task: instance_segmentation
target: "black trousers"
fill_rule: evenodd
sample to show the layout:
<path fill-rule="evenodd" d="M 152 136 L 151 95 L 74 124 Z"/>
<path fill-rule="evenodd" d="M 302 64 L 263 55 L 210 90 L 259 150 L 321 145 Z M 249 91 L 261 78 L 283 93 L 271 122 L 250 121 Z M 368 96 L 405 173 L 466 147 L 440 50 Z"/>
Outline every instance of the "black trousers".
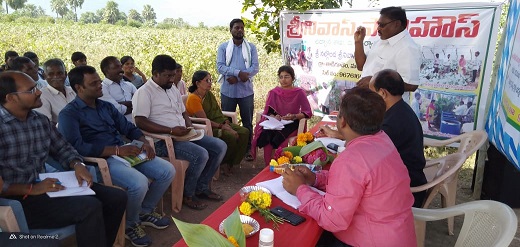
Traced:
<path fill-rule="evenodd" d="M 91 188 L 97 193 L 93 196 L 77 196 L 50 198 L 45 194 L 34 196 L 29 196 L 24 200 L 20 197 L 11 197 L 21 202 L 29 228 L 33 229 L 44 228 L 58 228 L 74 224 L 76 233 L 77 246 L 104 246 L 111 247 L 115 240 L 119 226 L 127 204 L 127 194 L 123 190 L 94 183 Z"/>

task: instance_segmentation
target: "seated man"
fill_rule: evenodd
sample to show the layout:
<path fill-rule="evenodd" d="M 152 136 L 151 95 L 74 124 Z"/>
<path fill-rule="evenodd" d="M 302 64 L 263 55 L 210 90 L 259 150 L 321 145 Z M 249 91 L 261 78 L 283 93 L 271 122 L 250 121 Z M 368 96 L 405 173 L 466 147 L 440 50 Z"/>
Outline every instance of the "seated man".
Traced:
<path fill-rule="evenodd" d="M 416 237 L 414 229 L 414 220 L 411 208 L 413 201 L 409 185 L 410 181 L 405 167 L 395 147 L 387 134 L 381 128 L 385 112 L 385 104 L 382 98 L 368 89 L 356 87 L 347 92 L 341 102 L 337 123 L 338 129 L 345 138 L 347 142 L 345 151 L 341 152 L 332 164 L 329 171 L 325 171 L 315 174 L 304 166 L 298 166 L 296 170 L 284 169 L 282 185 L 290 193 L 297 196 L 301 203 L 299 211 L 313 218 L 325 231 L 317 246 L 384 246 L 389 247 L 416 246 Z M 311 185 L 326 191 L 323 196 L 310 188 Z"/>
<path fill-rule="evenodd" d="M 103 91 L 103 97 L 100 98 L 111 103 L 115 106 L 118 111 L 126 116 L 128 120 L 133 122 L 131 114 L 132 112 L 132 97 L 137 90 L 135 86 L 131 83 L 123 80 L 123 72 L 121 63 L 118 58 L 112 56 L 108 56 L 101 61 L 100 67 L 105 77 L 102 83 Z"/>
<path fill-rule="evenodd" d="M 20 201 L 22 205 L 29 228 L 58 228 L 75 224 L 77 246 L 112 246 L 115 240 L 127 200 L 126 193 L 119 189 L 104 186 L 93 182 L 91 174 L 87 170 L 82 162 L 82 158 L 77 152 L 58 132 L 48 118 L 32 110 L 42 105 L 40 98 L 41 92 L 37 89 L 34 81 L 24 73 L 16 72 L 5 72 L 0 75 L 0 134 L 0 160 L 0 176 L 4 181 L 0 196 Z M 66 168 L 74 170 L 79 182 L 86 181 L 95 192 L 96 196 L 76 196 L 51 198 L 45 193 L 64 189 L 55 178 L 48 178 L 38 183 L 39 173 L 44 172 L 44 163 L 48 156 L 55 158 Z"/>
<path fill-rule="evenodd" d="M 73 52 L 71 56 L 71 60 L 74 66 L 76 67 L 80 66 L 87 65 L 87 58 L 85 54 L 81 52 Z M 67 77 L 65 81 L 65 85 L 70 87 L 70 83 L 68 77 Z"/>
<path fill-rule="evenodd" d="M 402 96 L 405 91 L 405 83 L 397 71 L 388 69 L 375 73 L 370 82 L 369 88 L 383 97 L 386 104 L 386 111 L 383 122 L 382 128 L 392 141 L 399 152 L 400 156 L 407 168 L 410 179 L 410 186 L 413 187 L 419 186 L 427 183 L 425 175 L 423 171 L 426 161 L 424 156 L 423 131 L 419 120 L 410 106 L 403 100 Z M 413 207 L 421 207 L 427 191 L 413 193 L 415 200 Z"/>
<path fill-rule="evenodd" d="M 153 133 L 162 133 L 180 136 L 185 135 L 191 130 L 185 127 L 191 127 L 192 123 L 187 115 L 181 96 L 177 88 L 173 87 L 176 63 L 174 59 L 167 55 L 160 55 L 155 57 L 152 63 L 152 78 L 137 91 L 133 98 L 134 109 L 132 115 L 134 116 L 136 125 L 143 130 Z M 197 198 L 204 198 L 218 201 L 223 200 L 221 196 L 211 191 L 209 185 L 214 175 L 222 161 L 227 149 L 226 143 L 219 139 L 205 135 L 201 140 L 191 142 L 189 141 L 174 141 L 174 148 L 176 158 L 189 161 L 190 164 L 186 172 L 184 191 L 184 204 L 189 207 L 194 209 L 201 210 L 208 206 Z M 156 143 L 156 151 L 159 156 L 167 156 L 167 151 L 164 141 Z"/>
<path fill-rule="evenodd" d="M 5 71 L 11 70 L 12 62 L 15 58 L 19 56 L 17 52 L 15 51 L 7 51 L 4 55 L 5 58 L 4 61 L 6 63 L 1 66 L 0 67 L 0 72 Z"/>
<path fill-rule="evenodd" d="M 63 61 L 59 59 L 51 59 L 47 61 L 43 65 L 48 84 L 48 86 L 41 89 L 42 93 L 41 98 L 43 105 L 35 110 L 43 114 L 49 118 L 54 125 L 58 122 L 58 116 L 60 111 L 70 102 L 75 98 L 76 94 L 70 86 L 65 86 L 65 82 L 67 75 Z"/>
<path fill-rule="evenodd" d="M 381 129 L 388 135 L 394 144 L 408 170 L 411 181 L 410 182 L 411 187 L 419 186 L 427 183 L 425 175 L 423 171 L 426 163 L 423 148 L 423 134 L 421 125 L 417 117 L 412 109 L 402 98 L 404 91 L 404 81 L 396 71 L 392 70 L 384 70 L 377 73 L 371 79 L 368 87 L 382 96 L 386 104 L 386 111 Z M 327 136 L 341 139 L 345 139 L 339 131 L 335 131 L 326 126 L 322 126 L 321 129 Z M 425 196 L 425 191 L 413 193 L 415 200 L 413 207 L 421 207 Z"/>
<path fill-rule="evenodd" d="M 37 69 L 39 78 L 41 80 L 46 80 L 45 73 L 44 75 L 44 71 L 40 66 L 40 62 L 38 57 L 36 53 L 30 51 L 23 53 L 23 56 L 28 58 L 32 60 L 34 63 Z"/>
<path fill-rule="evenodd" d="M 31 77 L 37 84 L 38 88 L 42 88 L 48 85 L 48 84 L 45 80 L 41 79 L 38 75 L 38 69 L 34 62 L 28 58 L 26 57 L 17 57 L 12 61 L 12 65 L 11 69 L 15 71 L 20 71 L 25 73 Z"/>
<path fill-rule="evenodd" d="M 146 246 L 151 244 L 151 240 L 142 229 L 140 225 L 151 226 L 157 229 L 163 229 L 169 226 L 170 220 L 153 211 L 156 205 L 172 182 L 175 172 L 173 165 L 166 161 L 156 157 L 153 149 L 147 142 L 141 131 L 130 122 L 111 104 L 98 99 L 102 96 L 101 79 L 94 68 L 90 66 L 80 66 L 70 70 L 69 77 L 72 89 L 77 93 L 77 97 L 62 110 L 59 115 L 59 130 L 70 143 L 84 156 L 101 157 L 107 158 L 111 176 L 114 184 L 127 190 L 128 198 L 126 217 L 126 236 L 134 246 Z M 135 156 L 144 151 L 134 145 L 123 145 L 121 134 L 132 140 L 139 140 L 144 143 L 143 147 L 149 160 L 132 167 L 128 164 L 110 156 Z M 153 181 L 149 185 L 148 177 Z"/>

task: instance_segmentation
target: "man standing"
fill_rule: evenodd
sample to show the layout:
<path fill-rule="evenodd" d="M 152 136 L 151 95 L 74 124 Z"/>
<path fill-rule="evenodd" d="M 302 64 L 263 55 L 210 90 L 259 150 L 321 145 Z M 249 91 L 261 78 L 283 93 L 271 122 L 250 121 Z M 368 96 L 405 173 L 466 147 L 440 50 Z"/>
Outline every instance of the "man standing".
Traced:
<path fill-rule="evenodd" d="M 59 112 L 70 102 L 75 98 L 76 94 L 71 87 L 65 85 L 65 81 L 67 77 L 64 63 L 59 59 L 54 58 L 47 61 L 43 65 L 48 84 L 47 86 L 41 89 L 42 93 L 41 98 L 43 105 L 35 110 L 47 116 L 55 126 L 58 121 Z"/>
<path fill-rule="evenodd" d="M 132 114 L 134 116 L 136 125 L 143 130 L 153 133 L 166 134 L 181 136 L 188 134 L 193 126 L 188 116 L 180 94 L 177 88 L 173 86 L 176 64 L 175 60 L 167 55 L 157 55 L 152 62 L 152 78 L 139 89 L 132 100 L 135 107 Z M 222 197 L 210 190 L 209 185 L 224 157 L 227 149 L 226 143 L 220 139 L 204 135 L 202 139 L 195 141 L 174 141 L 174 149 L 177 159 L 188 160 L 190 164 L 186 172 L 183 203 L 192 209 L 201 210 L 208 206 L 198 198 L 221 201 Z M 168 156 L 164 140 L 156 143 L 156 151 L 159 156 Z"/>
<path fill-rule="evenodd" d="M 127 200 L 126 193 L 119 189 L 104 186 L 93 182 L 91 174 L 87 170 L 82 162 L 82 158 L 77 152 L 58 132 L 51 122 L 44 116 L 31 110 L 42 105 L 40 98 L 41 93 L 36 86 L 35 82 L 27 75 L 19 72 L 5 72 L 0 75 L 0 134 L 0 160 L 0 176 L 4 181 L 0 196 L 20 201 L 22 205 L 29 228 L 57 228 L 75 224 L 77 246 L 112 246 L 115 240 Z M 49 178 L 37 183 L 39 173 L 45 172 L 44 163 L 49 155 L 59 161 L 65 168 L 73 170 L 79 183 L 85 181 L 95 192 L 96 196 L 77 196 L 50 198 L 46 193 L 65 189 L 56 178 Z"/>
<path fill-rule="evenodd" d="M 114 184 L 127 190 L 128 200 L 126 215 L 126 225 L 125 234 L 134 246 L 146 246 L 152 243 L 151 238 L 143 231 L 142 226 L 150 226 L 157 229 L 164 229 L 169 226 L 170 220 L 155 212 L 154 209 L 166 190 L 171 185 L 175 172 L 173 165 L 167 161 L 156 157 L 153 148 L 149 145 L 142 132 L 115 109 L 114 105 L 98 99 L 102 96 L 101 79 L 94 68 L 90 66 L 79 66 L 69 71 L 69 77 L 72 89 L 77 93 L 77 97 L 62 110 L 59 115 L 59 130 L 66 139 L 84 156 L 107 158 L 110 172 Z M 144 152 L 149 160 L 133 166 L 128 163 L 123 162 L 112 156 L 136 156 Z M 124 145 L 121 135 L 125 135 L 129 140 L 138 140 L 142 142 L 142 148 L 132 145 Z"/>
<path fill-rule="evenodd" d="M 385 69 L 375 74 L 370 81 L 369 88 L 383 97 L 386 104 L 386 110 L 382 126 L 382 128 L 390 138 L 394 144 L 408 170 L 410 178 L 410 186 L 414 187 L 428 183 L 423 170 L 425 166 L 425 160 L 423 148 L 423 131 L 419 120 L 410 106 L 404 102 L 402 96 L 404 92 L 404 82 L 401 76 L 395 70 Z M 421 207 L 425 196 L 425 191 L 413 193 L 415 200 L 413 207 Z"/>
<path fill-rule="evenodd" d="M 403 94 L 403 98 L 408 104 L 409 100 L 409 92 L 415 91 L 420 83 L 419 76 L 421 62 L 421 55 L 420 48 L 412 39 L 409 33 L 406 29 L 407 25 L 407 19 L 405 10 L 400 7 L 387 7 L 380 10 L 380 17 L 377 23 L 378 27 L 377 30 L 381 40 L 376 41 L 369 52 L 365 55 L 364 48 L 364 39 L 366 35 L 366 29 L 360 26 L 354 34 L 355 48 L 355 60 L 358 70 L 362 71 L 361 77 L 371 76 L 383 69 L 392 69 L 397 71 L 402 77 L 405 82 L 405 90 L 406 94 Z"/>
<path fill-rule="evenodd" d="M 235 112 L 238 104 L 243 126 L 250 131 L 247 152 L 245 159 L 252 162 L 253 158 L 250 153 L 251 143 L 253 132 L 252 121 L 254 109 L 253 77 L 259 72 L 259 66 L 257 50 L 255 45 L 247 41 L 244 37 L 244 22 L 240 19 L 233 19 L 230 23 L 230 31 L 232 39 L 221 44 L 218 49 L 217 56 L 217 69 L 220 74 L 218 81 L 221 83 L 221 105 L 223 111 L 228 111 Z"/>
<path fill-rule="evenodd" d="M 475 52 L 475 57 L 472 61 L 472 78 L 470 83 L 476 83 L 477 81 L 477 75 L 481 68 L 482 60 L 479 58 L 480 52 L 478 51 Z"/>
<path fill-rule="evenodd" d="M 103 91 L 103 96 L 101 99 L 109 102 L 113 104 L 119 112 L 126 116 L 129 121 L 133 122 L 131 115 L 132 109 L 132 98 L 137 89 L 132 83 L 123 80 L 123 74 L 122 65 L 118 58 L 113 56 L 109 56 L 104 58 L 101 62 L 100 67 L 105 77 L 102 83 Z"/>

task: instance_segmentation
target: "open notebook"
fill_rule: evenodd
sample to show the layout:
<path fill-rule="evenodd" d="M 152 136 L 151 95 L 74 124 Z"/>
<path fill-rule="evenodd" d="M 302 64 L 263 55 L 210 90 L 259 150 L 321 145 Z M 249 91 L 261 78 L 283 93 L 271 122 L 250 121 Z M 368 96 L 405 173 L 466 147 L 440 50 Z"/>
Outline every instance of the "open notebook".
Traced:
<path fill-rule="evenodd" d="M 65 172 L 43 173 L 39 174 L 40 181 L 48 178 L 54 178 L 58 179 L 61 183 L 61 185 L 65 187 L 65 189 L 60 191 L 54 192 L 47 192 L 48 197 L 59 197 L 74 196 L 91 195 L 95 195 L 95 192 L 88 186 L 86 181 L 83 181 L 81 186 L 78 185 L 78 181 L 75 175 L 75 171 L 69 171 Z"/>
<path fill-rule="evenodd" d="M 278 177 L 278 178 L 257 183 L 256 185 L 259 186 L 267 188 L 272 194 L 276 196 L 285 203 L 295 209 L 298 209 L 301 204 L 297 197 L 291 194 L 284 189 L 282 183 L 283 178 L 282 176 Z M 322 195 L 326 193 L 322 191 L 313 187 L 310 187 L 321 195 Z"/>

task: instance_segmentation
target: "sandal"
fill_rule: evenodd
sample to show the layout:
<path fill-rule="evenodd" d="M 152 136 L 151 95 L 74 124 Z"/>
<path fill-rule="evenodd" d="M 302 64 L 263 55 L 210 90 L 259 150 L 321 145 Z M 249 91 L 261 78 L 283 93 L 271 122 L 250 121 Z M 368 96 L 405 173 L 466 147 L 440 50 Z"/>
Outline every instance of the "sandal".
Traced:
<path fill-rule="evenodd" d="M 245 160 L 248 161 L 253 161 L 254 159 L 255 158 L 251 155 L 252 154 L 248 152 L 245 157 Z"/>
<path fill-rule="evenodd" d="M 222 196 L 213 192 L 209 190 L 208 190 L 196 195 L 199 198 L 210 200 L 213 201 L 221 201 L 223 200 Z"/>
<path fill-rule="evenodd" d="M 192 209 L 198 210 L 202 210 L 206 208 L 208 205 L 203 203 L 195 198 L 196 197 L 184 197 L 183 200 L 183 204 Z"/>

